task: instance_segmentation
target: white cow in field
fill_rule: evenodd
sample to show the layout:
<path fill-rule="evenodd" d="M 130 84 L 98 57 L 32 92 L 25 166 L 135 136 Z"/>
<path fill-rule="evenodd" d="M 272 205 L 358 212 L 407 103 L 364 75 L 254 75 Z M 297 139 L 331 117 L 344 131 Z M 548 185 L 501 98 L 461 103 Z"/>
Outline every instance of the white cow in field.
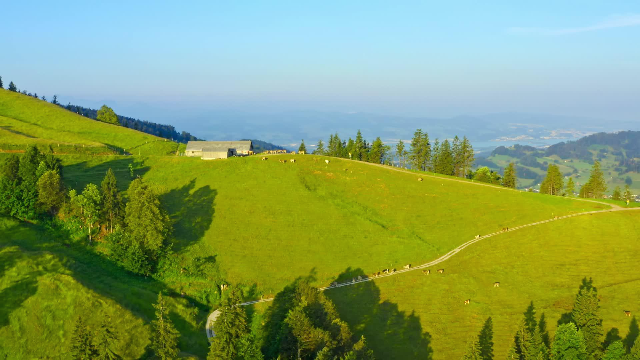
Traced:
<path fill-rule="evenodd" d="M 329 160 L 325 160 L 325 163 L 328 164 L 331 162 Z"/>

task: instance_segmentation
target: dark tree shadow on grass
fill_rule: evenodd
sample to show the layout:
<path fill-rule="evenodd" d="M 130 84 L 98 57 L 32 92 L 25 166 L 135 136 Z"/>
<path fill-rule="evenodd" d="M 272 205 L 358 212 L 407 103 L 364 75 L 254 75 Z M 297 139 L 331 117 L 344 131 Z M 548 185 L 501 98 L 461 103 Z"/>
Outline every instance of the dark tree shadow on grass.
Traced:
<path fill-rule="evenodd" d="M 179 314 L 172 312 L 170 316 L 180 333 L 179 347 L 201 356 L 207 355 L 208 349 L 208 342 L 204 332 L 204 320 L 208 314 L 208 307 L 194 299 L 181 297 L 160 281 L 131 274 L 110 261 L 80 246 L 66 246 L 38 227 L 28 223 L 21 224 L 3 233 L 2 244 L 20 247 L 21 251 L 39 253 L 45 251 L 57 258 L 62 267 L 61 271 L 69 274 L 79 283 L 88 289 L 100 295 L 113 300 L 149 325 L 155 316 L 153 305 L 157 300 L 158 293 L 162 291 L 176 302 L 185 307 L 192 307 L 197 309 L 197 322 L 194 326 Z M 36 292 L 31 284 L 27 283 L 22 285 L 24 288 L 17 291 L 27 294 Z M 13 304 L 20 303 L 25 300 L 12 300 Z M 4 302 L 5 296 L 4 291 L 1 298 Z"/>
<path fill-rule="evenodd" d="M 387 301 L 380 302 L 380 290 L 373 281 L 370 281 L 347 287 L 327 290 L 326 294 L 334 303 L 342 319 L 348 323 L 356 336 L 364 335 L 370 348 L 372 348 L 377 359 L 430 359 L 434 356 L 431 346 L 431 335 L 423 330 L 418 316 L 413 312 L 408 314 L 398 309 L 398 305 Z M 340 283 L 366 274 L 360 269 L 354 269 L 348 268 L 335 280 Z"/>
<path fill-rule="evenodd" d="M 606 333 L 602 348 L 606 349 L 614 342 L 622 339 L 619 334 L 619 329 L 614 327 L 615 328 L 612 328 Z"/>
<path fill-rule="evenodd" d="M 79 192 L 88 184 L 93 183 L 99 187 L 109 168 L 113 170 L 116 177 L 118 190 L 123 191 L 127 190 L 128 186 L 135 177 L 142 176 L 149 171 L 150 168 L 145 166 L 132 157 L 122 157 L 95 165 L 91 165 L 86 161 L 63 166 L 62 176 L 64 183 L 68 188 L 73 189 Z M 130 173 L 129 165 L 133 166 L 134 170 L 133 178 Z"/>
<path fill-rule="evenodd" d="M 630 351 L 634 344 L 638 340 L 640 333 L 640 328 L 638 324 L 638 322 L 635 316 L 633 316 L 629 326 L 629 330 L 627 334 L 627 335 L 623 341 L 624 344 L 627 352 L 631 352 Z"/>
<path fill-rule="evenodd" d="M 173 238 L 174 236 L 173 250 L 178 252 L 201 239 L 210 227 L 215 213 L 214 203 L 217 195 L 217 190 L 211 188 L 207 185 L 200 188 L 194 191 L 196 179 L 192 179 L 189 183 L 177 189 L 172 190 L 162 196 L 161 201 L 169 213 L 174 225 Z"/>
<path fill-rule="evenodd" d="M 35 276 L 29 276 L 0 291 L 0 328 L 9 325 L 9 315 L 18 308 L 28 299 L 35 294 L 38 288 L 37 280 Z"/>

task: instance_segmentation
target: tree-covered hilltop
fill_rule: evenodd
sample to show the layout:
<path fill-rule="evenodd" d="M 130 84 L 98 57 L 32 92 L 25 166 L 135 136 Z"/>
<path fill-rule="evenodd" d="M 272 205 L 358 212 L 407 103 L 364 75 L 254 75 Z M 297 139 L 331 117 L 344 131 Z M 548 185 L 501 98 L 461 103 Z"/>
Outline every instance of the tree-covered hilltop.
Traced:
<path fill-rule="evenodd" d="M 252 141 L 253 149 L 254 153 L 259 153 L 264 151 L 267 150 L 285 150 L 285 148 L 268 142 L 254 139 L 241 139 L 241 141 Z"/>

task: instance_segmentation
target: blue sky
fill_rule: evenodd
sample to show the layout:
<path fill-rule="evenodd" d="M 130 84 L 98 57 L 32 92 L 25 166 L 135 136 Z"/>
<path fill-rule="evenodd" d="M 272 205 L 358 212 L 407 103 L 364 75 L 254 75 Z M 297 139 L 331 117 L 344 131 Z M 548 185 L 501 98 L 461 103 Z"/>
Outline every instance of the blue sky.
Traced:
<path fill-rule="evenodd" d="M 153 120 L 165 110 L 198 109 L 231 109 L 263 111 L 307 110 L 374 113 L 416 116 L 448 116 L 511 111 L 590 116 L 640 121 L 640 1 L 319 1 L 46 1 L 5 1 L 0 12 L 0 75 L 6 83 L 12 79 L 19 88 L 90 106 L 107 101 L 121 113 Z"/>

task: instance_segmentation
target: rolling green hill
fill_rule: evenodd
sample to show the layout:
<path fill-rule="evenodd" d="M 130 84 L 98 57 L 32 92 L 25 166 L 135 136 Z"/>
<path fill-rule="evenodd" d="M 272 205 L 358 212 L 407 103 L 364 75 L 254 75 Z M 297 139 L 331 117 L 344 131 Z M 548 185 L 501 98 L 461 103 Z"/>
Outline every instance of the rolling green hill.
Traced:
<path fill-rule="evenodd" d="M 0 143 L 21 146 L 32 143 L 98 146 L 108 145 L 128 150 L 135 156 L 70 154 L 63 156 L 65 186 L 79 190 L 89 183 L 99 184 L 109 168 L 113 169 L 123 192 L 134 177 L 140 176 L 159 193 L 175 227 L 172 237 L 176 273 L 161 280 L 131 275 L 96 253 L 84 239 L 74 240 L 36 225 L 0 217 L 0 358 L 7 353 L 9 358 L 61 357 L 68 352 L 75 317 L 83 316 L 92 327 L 108 316 L 121 337 L 117 348 L 128 358 L 142 358 L 147 350 L 154 300 L 161 289 L 168 294 L 173 319 L 181 334 L 180 346 L 184 352 L 205 359 L 208 346 L 204 331 L 206 317 L 218 298 L 218 280 L 242 287 L 247 300 L 272 296 L 300 277 L 310 277 L 314 285 L 321 286 L 386 269 L 426 263 L 479 235 L 564 215 L 612 208 L 607 204 L 517 191 L 445 176 L 432 176 L 348 160 L 306 155 L 284 155 L 208 161 L 192 158 L 160 155 L 170 152 L 170 145 L 145 134 L 83 118 L 48 103 L 17 94 L 0 91 Z M 569 309 L 582 277 L 593 277 L 600 291 L 606 331 L 615 325 L 625 337 L 629 321 L 621 310 L 637 313 L 638 277 L 634 261 L 640 254 L 640 212 L 630 211 L 574 217 L 499 235 L 476 243 L 442 264 L 445 274 L 425 276 L 419 270 L 326 292 L 356 335 L 364 334 L 380 359 L 432 358 L 445 359 L 460 357 L 470 336 L 475 336 L 488 315 L 495 320 L 496 358 L 504 357 L 518 320 L 531 299 L 546 314 L 552 334 L 559 316 Z M 251 309 L 251 323 L 259 328 L 265 303 Z M 192 271 L 196 259 L 209 261 L 211 273 Z M 471 298 L 472 304 L 464 307 L 463 300 Z M 500 280 L 500 289 L 491 285 Z"/>
<path fill-rule="evenodd" d="M 600 133 L 591 135 L 572 142 L 556 144 L 544 150 L 538 149 L 528 146 L 517 145 L 507 148 L 502 146 L 495 149 L 489 157 L 478 161 L 478 165 L 487 166 L 493 170 L 501 172 L 511 161 L 517 165 L 519 180 L 518 188 L 537 187 L 545 175 L 548 164 L 557 164 L 564 175 L 573 178 L 578 187 L 587 181 L 594 160 L 600 161 L 608 186 L 608 194 L 612 193 L 615 187 L 620 186 L 623 190 L 625 185 L 629 184 L 633 194 L 640 194 L 640 132 L 628 131 L 615 133 Z"/>
<path fill-rule="evenodd" d="M 76 152 L 81 148 L 95 148 L 97 152 L 107 152 L 111 149 L 120 153 L 124 151 L 138 155 L 162 155 L 174 153 L 178 148 L 178 144 L 173 142 L 127 128 L 122 127 L 91 120 L 44 101 L 32 97 L 2 89 L 0 89 L 0 149 L 9 150 L 23 150 L 27 144 L 51 145 L 62 152 Z"/>

